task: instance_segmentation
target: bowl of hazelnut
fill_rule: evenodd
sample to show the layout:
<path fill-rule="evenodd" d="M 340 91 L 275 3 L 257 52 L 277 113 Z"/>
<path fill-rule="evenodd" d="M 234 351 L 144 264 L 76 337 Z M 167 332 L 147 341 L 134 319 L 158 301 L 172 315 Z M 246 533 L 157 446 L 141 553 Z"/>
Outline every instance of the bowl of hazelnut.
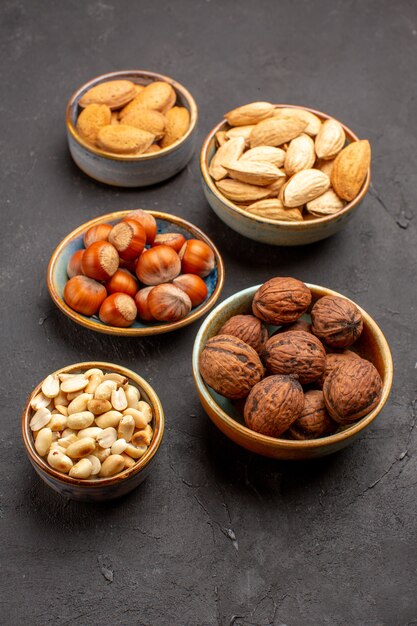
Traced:
<path fill-rule="evenodd" d="M 204 194 L 213 211 L 231 228 L 244 236 L 262 243 L 284 246 L 301 245 L 318 241 L 336 233 L 351 219 L 362 201 L 369 187 L 371 151 L 368 140 L 361 140 L 345 125 L 324 113 L 305 107 L 265 102 L 254 102 L 229 111 L 224 118 L 208 135 L 201 150 L 200 161 Z"/>
<path fill-rule="evenodd" d="M 159 398 L 153 389 L 141 376 L 126 368 L 111 363 L 95 362 L 83 362 L 62 368 L 48 375 L 30 394 L 22 415 L 22 435 L 27 455 L 36 472 L 47 485 L 62 495 L 75 500 L 92 501 L 103 501 L 123 496 L 135 488 L 147 477 L 162 440 L 164 428 L 164 414 Z"/>
<path fill-rule="evenodd" d="M 157 183 L 174 175 L 184 168 L 191 158 L 195 148 L 195 132 L 198 114 L 196 102 L 186 88 L 170 78 L 153 72 L 134 70 L 115 72 L 96 77 L 82 86 L 73 94 L 68 103 L 66 113 L 67 136 L 70 153 L 77 166 L 89 176 L 106 184 L 127 187 L 139 187 Z"/>
<path fill-rule="evenodd" d="M 243 290 L 230 297 L 215 308 L 203 323 L 196 338 L 193 353 L 193 376 L 202 406 L 217 427 L 234 442 L 258 454 L 284 460 L 305 460 L 333 453 L 352 443 L 375 419 L 387 401 L 392 383 L 393 367 L 389 346 L 379 326 L 361 307 L 335 291 L 287 277 L 275 277 L 263 284 Z"/>
<path fill-rule="evenodd" d="M 52 299 L 61 311 L 76 323 L 98 332 L 116 335 L 145 336 L 170 332 L 192 323 L 213 307 L 223 287 L 224 269 L 220 254 L 211 240 L 199 229 L 182 218 L 161 212 L 137 209 L 107 214 L 83 224 L 70 233 L 57 247 L 50 260 L 47 273 L 47 285 Z"/>

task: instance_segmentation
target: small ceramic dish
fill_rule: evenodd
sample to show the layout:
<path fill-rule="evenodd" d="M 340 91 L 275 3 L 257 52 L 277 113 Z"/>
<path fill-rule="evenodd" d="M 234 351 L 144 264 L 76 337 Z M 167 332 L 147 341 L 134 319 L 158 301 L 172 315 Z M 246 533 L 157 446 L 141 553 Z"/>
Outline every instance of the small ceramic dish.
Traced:
<path fill-rule="evenodd" d="M 363 309 L 359 308 L 363 317 L 363 330 L 361 336 L 355 343 L 354 349 L 361 356 L 371 361 L 377 369 L 382 379 L 383 385 L 381 399 L 375 409 L 358 421 L 334 434 L 314 440 L 291 440 L 266 436 L 252 430 L 244 425 L 243 417 L 235 404 L 215 392 L 205 384 L 199 372 L 199 357 L 208 339 L 214 336 L 225 322 L 234 315 L 251 313 L 251 302 L 259 285 L 236 293 L 217 306 L 203 323 L 196 337 L 193 352 L 193 374 L 196 387 L 203 408 L 217 427 L 228 437 L 239 445 L 255 453 L 282 460 L 304 460 L 327 455 L 337 451 L 352 443 L 364 429 L 372 423 L 384 406 L 388 398 L 392 382 L 393 367 L 390 349 L 382 332 L 376 323 Z M 323 287 L 307 284 L 313 295 L 311 306 L 321 297 L 326 295 L 341 296 L 336 292 Z"/>
<path fill-rule="evenodd" d="M 164 416 L 162 406 L 158 397 L 154 390 L 143 378 L 127 368 L 110 363 L 100 362 L 84 362 L 67 366 L 58 370 L 53 374 L 68 373 L 80 373 L 91 368 L 99 368 L 106 372 L 116 372 L 128 378 L 131 383 L 139 389 L 141 396 L 152 408 L 153 418 L 152 424 L 153 438 L 146 453 L 131 467 L 110 478 L 103 478 L 82 480 L 73 478 L 55 470 L 38 454 L 35 448 L 33 435 L 29 425 L 33 410 L 30 405 L 31 399 L 41 391 L 42 382 L 38 384 L 29 397 L 22 415 L 21 421 L 22 435 L 26 452 L 31 463 L 37 473 L 47 485 L 62 495 L 71 499 L 94 502 L 109 500 L 123 496 L 138 486 L 148 475 L 162 440 L 164 429 Z"/>
<path fill-rule="evenodd" d="M 74 161 L 83 172 L 97 181 L 111 185 L 126 187 L 140 187 L 155 184 L 173 176 L 183 169 L 191 159 L 195 146 L 195 132 L 198 115 L 197 106 L 191 94 L 180 84 L 168 77 L 152 72 L 137 70 L 114 72 L 99 76 L 91 80 L 78 89 L 71 97 L 68 103 L 66 111 L 66 122 L 68 143 L 70 152 Z M 173 144 L 156 153 L 137 155 L 116 155 L 94 147 L 85 142 L 76 129 L 75 124 L 80 111 L 78 103 L 83 94 L 93 87 L 101 83 L 118 79 L 130 80 L 138 85 L 146 85 L 154 81 L 163 81 L 169 83 L 176 91 L 178 105 L 186 107 L 190 113 L 190 125 L 184 136 Z"/>
<path fill-rule="evenodd" d="M 224 265 L 219 252 L 211 240 L 199 229 L 182 218 L 168 214 L 155 211 L 150 211 L 157 221 L 158 233 L 179 232 L 187 239 L 193 238 L 200 239 L 209 245 L 215 254 L 215 268 L 204 280 L 208 289 L 208 296 L 202 304 L 195 308 L 184 318 L 176 322 L 144 322 L 138 319 L 128 328 L 122 328 L 106 325 L 96 316 L 87 317 L 73 310 L 65 303 L 63 296 L 65 285 L 68 280 L 66 268 L 69 259 L 76 250 L 83 248 L 83 233 L 92 226 L 104 223 L 115 224 L 132 211 L 122 211 L 104 215 L 81 225 L 64 238 L 55 250 L 50 260 L 47 272 L 47 285 L 52 299 L 61 311 L 75 322 L 92 330 L 106 334 L 132 336 L 146 336 L 167 333 L 190 324 L 202 316 L 213 307 L 221 292 L 224 280 Z"/>
<path fill-rule="evenodd" d="M 336 233 L 351 219 L 358 208 L 367 192 L 370 182 L 370 170 L 369 170 L 362 188 L 357 197 L 337 213 L 319 218 L 317 217 L 298 222 L 275 220 L 250 214 L 239 207 L 220 193 L 209 173 L 208 168 L 215 151 L 215 136 L 218 131 L 227 130 L 229 127 L 225 119 L 214 128 L 210 132 L 203 144 L 200 156 L 203 190 L 209 204 L 218 217 L 232 229 L 244 236 L 262 243 L 283 246 L 291 246 L 308 244 L 324 239 Z M 302 108 L 313 113 L 323 120 L 332 119 L 330 115 L 305 107 L 298 107 L 293 105 L 281 104 L 276 108 Z M 342 124 L 347 139 L 351 142 L 359 139 L 349 128 Z"/>

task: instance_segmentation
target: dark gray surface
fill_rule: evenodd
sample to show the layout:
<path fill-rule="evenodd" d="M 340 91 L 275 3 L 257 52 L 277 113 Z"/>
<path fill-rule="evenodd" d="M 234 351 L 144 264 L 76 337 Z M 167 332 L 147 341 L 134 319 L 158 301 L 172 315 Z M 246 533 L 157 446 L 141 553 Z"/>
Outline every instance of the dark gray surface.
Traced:
<path fill-rule="evenodd" d="M 417 9 L 415 2 L 342 1 L 178 2 L 44 0 L 36 2 L 5 1 L 1 6 L 0 42 L 2 55 L 1 154 L 2 245 L 1 249 L 2 325 L 3 335 L 0 534 L 2 539 L 0 623 L 7 625 L 97 625 L 205 626 L 404 625 L 417 623 L 416 574 L 416 389 L 416 222 L 413 218 L 417 199 L 415 166 L 417 103 L 416 95 Z M 227 276 L 223 297 L 275 275 L 289 275 L 341 291 L 364 307 L 382 327 L 393 351 L 396 373 L 391 399 L 375 424 L 349 450 L 313 463 L 288 464 L 255 457 L 227 441 L 211 424 L 200 407 L 192 382 L 190 356 L 198 324 L 173 334 L 145 340 L 121 339 L 96 335 L 71 323 L 51 304 L 45 284 L 47 262 L 56 244 L 75 226 L 104 212 L 138 207 L 159 209 L 186 217 L 211 235 L 225 258 Z M 190 89 L 200 106 L 199 143 L 224 112 L 237 105 L 259 99 L 308 105 L 333 114 L 373 144 L 373 186 L 359 213 L 341 234 L 321 243 L 297 249 L 267 248 L 236 235 L 216 218 L 202 196 L 197 156 L 186 170 L 172 180 L 152 189 L 124 191 L 101 186 L 83 176 L 71 162 L 65 140 L 64 109 L 71 92 L 91 77 L 115 69 L 148 68 L 174 77 Z M 154 385 L 165 407 L 167 428 L 157 462 L 147 482 L 125 499 L 101 507 L 63 501 L 38 480 L 25 456 L 19 429 L 20 414 L 29 391 L 50 371 L 70 363 L 90 359 L 112 360 L 136 370 Z"/>

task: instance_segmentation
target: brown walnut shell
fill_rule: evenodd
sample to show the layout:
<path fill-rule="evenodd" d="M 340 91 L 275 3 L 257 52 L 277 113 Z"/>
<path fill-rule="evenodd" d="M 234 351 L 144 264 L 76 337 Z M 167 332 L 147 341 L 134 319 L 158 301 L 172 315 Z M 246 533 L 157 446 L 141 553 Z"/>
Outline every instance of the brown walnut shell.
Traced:
<path fill-rule="evenodd" d="M 236 315 L 232 317 L 223 325 L 218 334 L 223 335 L 231 335 L 237 337 L 249 345 L 260 354 L 265 348 L 266 343 L 268 339 L 268 333 L 267 329 L 261 321 L 256 317 L 252 315 Z"/>
<path fill-rule="evenodd" d="M 381 397 L 382 389 L 382 380 L 377 370 L 371 362 L 361 358 L 351 358 L 332 371 L 325 379 L 323 389 L 325 404 L 332 418 L 338 423 L 345 424 L 356 421 L 370 412 L 378 403 Z"/>
<path fill-rule="evenodd" d="M 218 335 L 208 340 L 205 347 L 200 356 L 199 367 L 201 375 L 206 383 L 216 392 L 230 399 L 237 399 L 246 397 L 253 386 L 261 380 L 264 373 L 264 369 L 259 357 L 255 350 L 239 338 L 228 335 Z"/>
<path fill-rule="evenodd" d="M 253 299 L 252 308 L 253 314 L 264 322 L 276 325 L 293 323 L 304 314 L 311 302 L 311 293 L 307 286 L 302 282 L 296 279 L 287 277 L 275 277 L 264 283 L 257 291 Z"/>
<path fill-rule="evenodd" d="M 322 391 L 314 390 L 306 392 L 304 398 L 304 408 L 299 418 L 289 428 L 288 433 L 293 439 L 302 440 L 315 439 L 330 434 L 336 430 L 336 424 L 331 418 L 326 408 Z"/>
<path fill-rule="evenodd" d="M 328 346 L 336 348 L 343 348 L 352 345 L 358 338 L 361 334 L 363 327 L 362 315 L 357 307 L 351 302 L 344 298 L 336 296 L 324 296 L 315 303 L 311 311 L 312 327 L 313 333 L 321 339 Z"/>
<path fill-rule="evenodd" d="M 273 374 L 290 374 L 297 375 L 301 384 L 306 384 L 315 381 L 323 375 L 325 365 L 326 355 L 324 347 L 318 338 L 311 334 L 303 331 L 288 331 L 269 338 L 267 343 L 263 358 L 268 371 Z"/>
<path fill-rule="evenodd" d="M 335 369 L 340 365 L 344 363 L 348 360 L 353 358 L 356 359 L 362 358 L 357 354 L 350 350 L 343 350 L 343 351 L 331 353 L 327 353 L 326 356 L 325 367 L 323 375 L 317 382 L 322 388 L 325 378 Z"/>
<path fill-rule="evenodd" d="M 251 429 L 262 434 L 274 437 L 278 437 L 285 432 L 300 415 L 304 405 L 304 394 L 301 386 L 295 378 L 288 376 L 274 375 L 266 378 L 253 387 L 246 401 L 244 409 L 244 419 L 247 426 Z"/>

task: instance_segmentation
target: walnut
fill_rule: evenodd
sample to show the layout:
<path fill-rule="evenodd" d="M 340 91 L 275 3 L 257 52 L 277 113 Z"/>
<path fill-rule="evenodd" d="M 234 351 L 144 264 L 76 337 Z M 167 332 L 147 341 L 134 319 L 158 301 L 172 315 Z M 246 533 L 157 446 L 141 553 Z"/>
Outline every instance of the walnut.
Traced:
<path fill-rule="evenodd" d="M 329 415 L 326 408 L 322 391 L 314 390 L 306 392 L 304 398 L 304 407 L 300 416 L 290 427 L 288 433 L 293 439 L 300 440 L 315 439 L 329 434 L 336 430 L 336 425 Z"/>
<path fill-rule="evenodd" d="M 290 376 L 274 375 L 266 378 L 253 387 L 246 401 L 244 409 L 244 417 L 246 425 L 253 430 L 262 434 L 274 437 L 278 437 L 288 429 L 301 413 L 304 405 L 304 396 L 302 388 L 298 381 Z"/>
<path fill-rule="evenodd" d="M 363 325 L 361 313 L 357 307 L 351 302 L 344 298 L 336 296 L 324 296 L 315 303 L 311 311 L 312 327 L 313 333 L 329 346 L 336 348 L 343 348 L 352 345 L 358 338 L 362 331 Z"/>
<path fill-rule="evenodd" d="M 261 321 L 256 317 L 252 315 L 236 315 L 232 317 L 223 325 L 218 334 L 225 335 L 232 335 L 240 339 L 249 345 L 259 353 L 262 353 L 265 348 L 266 343 L 268 339 L 268 333 L 267 329 Z"/>
<path fill-rule="evenodd" d="M 282 334 L 284 332 L 296 330 L 305 332 L 312 333 L 311 323 L 306 320 L 300 319 L 295 322 L 289 325 L 283 326 L 273 333 L 272 336 L 274 336 L 278 334 Z"/>
<path fill-rule="evenodd" d="M 311 293 L 305 284 L 296 279 L 285 277 L 277 277 L 271 279 L 262 285 L 257 291 L 253 299 L 252 308 L 253 314 L 260 319 L 267 323 L 276 325 L 293 323 L 304 314 L 311 302 Z"/>
<path fill-rule="evenodd" d="M 352 358 L 361 358 L 359 355 L 352 351 L 348 350 L 343 350 L 343 351 L 331 353 L 327 353 L 326 356 L 325 367 L 323 375 L 317 382 L 322 388 L 325 378 L 337 367 Z"/>
<path fill-rule="evenodd" d="M 356 421 L 371 411 L 379 402 L 382 390 L 382 383 L 380 375 L 372 363 L 362 358 L 350 358 L 340 365 L 329 374 L 324 381 L 323 392 L 326 406 L 332 418 L 338 423 L 345 424 Z"/>
<path fill-rule="evenodd" d="M 264 368 L 256 351 L 250 346 L 238 338 L 230 335 L 218 335 L 208 340 L 200 356 L 199 369 L 204 381 L 216 392 L 228 398 L 233 399 L 243 398 L 247 396 L 251 388 L 263 378 Z"/>
<path fill-rule="evenodd" d="M 326 355 L 324 347 L 318 338 L 311 334 L 301 331 L 288 331 L 271 337 L 267 342 L 265 351 L 263 355 L 264 361 L 268 371 L 273 374 L 290 374 L 297 375 L 301 384 L 306 384 L 314 381 L 322 376 L 324 371 Z"/>

